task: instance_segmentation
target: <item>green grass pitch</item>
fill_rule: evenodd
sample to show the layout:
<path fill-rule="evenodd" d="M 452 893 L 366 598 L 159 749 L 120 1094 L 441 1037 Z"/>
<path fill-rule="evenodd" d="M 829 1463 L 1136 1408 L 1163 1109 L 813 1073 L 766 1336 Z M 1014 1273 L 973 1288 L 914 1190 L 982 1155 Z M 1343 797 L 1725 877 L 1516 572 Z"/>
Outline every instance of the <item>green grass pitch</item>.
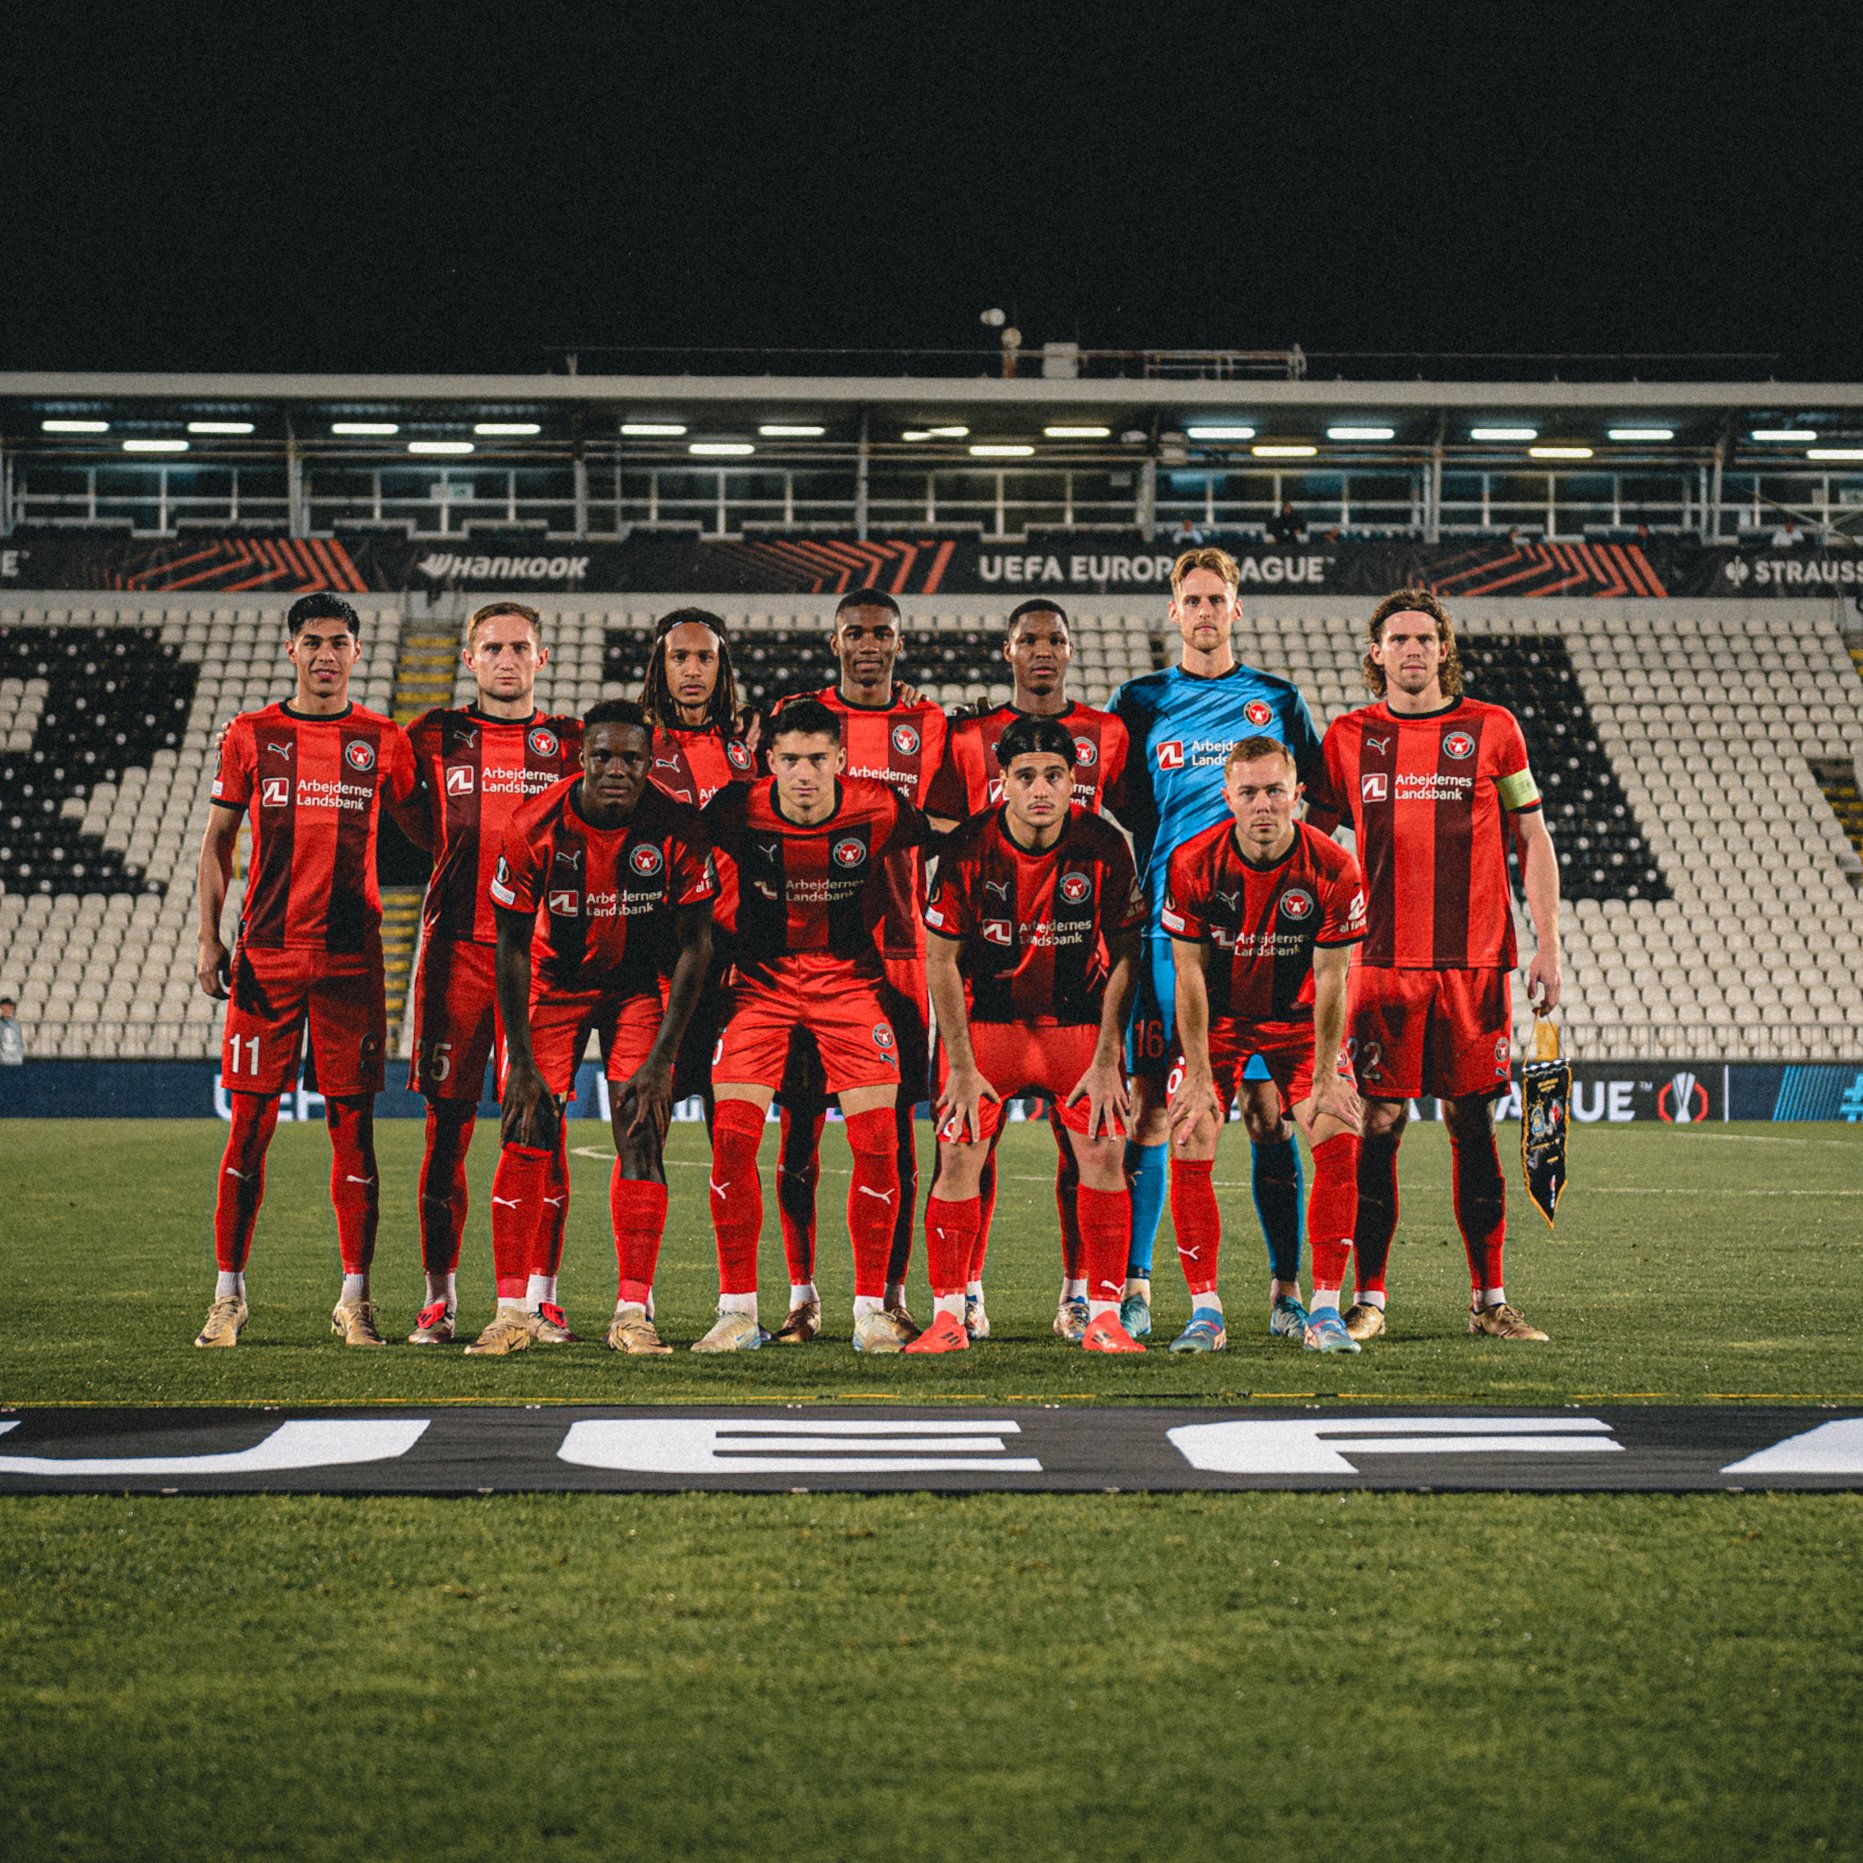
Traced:
<path fill-rule="evenodd" d="M 0 1825 L 8 1858 L 736 1855 L 1126 1857 L 1860 1857 L 1863 1496 L 1182 1495 L 1178 1496 L 504 1496 L 470 1500 L 23 1497 L 0 1503 Z M 1090 1361 L 1049 1336 L 1056 1270 L 1046 1130 L 1010 1128 L 989 1278 L 997 1339 L 957 1360 L 860 1360 L 839 1330 L 849 1292 L 839 1136 L 826 1144 L 820 1276 L 835 1332 L 814 1347 L 722 1361 L 622 1361 L 593 1344 L 487 1362 L 449 1352 L 347 1352 L 324 1331 L 337 1273 L 322 1131 L 281 1126 L 250 1276 L 254 1321 L 237 1352 L 196 1353 L 188 1343 L 212 1289 L 208 1215 L 221 1127 L 154 1121 L 0 1125 L 14 1322 L 0 1341 L 0 1403 L 380 1403 L 824 1399 L 1244 1402 L 1283 1394 L 1522 1403 L 1772 1395 L 1863 1403 L 1863 1131 L 1837 1127 L 1581 1128 L 1556 1234 L 1515 1199 L 1509 1291 L 1554 1342 L 1534 1349 L 1467 1339 L 1441 1131 L 1423 1126 L 1407 1140 L 1390 1336 L 1342 1366 L 1264 1338 L 1265 1268 L 1245 1188 L 1223 1191 L 1232 1350 L 1209 1360 Z M 713 1281 L 696 1128 L 675 1128 L 661 1325 L 683 1343 L 705 1326 Z M 375 1278 L 386 1329 L 403 1333 L 421 1293 L 412 1212 L 419 1127 L 381 1126 L 385 1216 Z M 563 1293 L 574 1321 L 598 1336 L 614 1291 L 602 1156 L 577 1156 Z M 475 1159 L 463 1316 L 487 1315 L 489 1130 Z M 1161 1334 L 1185 1317 L 1167 1226 L 1155 1277 Z M 769 1321 L 784 1298 L 773 1211 L 763 1254 Z M 1246 1148 L 1233 1128 L 1218 1180 L 1244 1178 Z"/>

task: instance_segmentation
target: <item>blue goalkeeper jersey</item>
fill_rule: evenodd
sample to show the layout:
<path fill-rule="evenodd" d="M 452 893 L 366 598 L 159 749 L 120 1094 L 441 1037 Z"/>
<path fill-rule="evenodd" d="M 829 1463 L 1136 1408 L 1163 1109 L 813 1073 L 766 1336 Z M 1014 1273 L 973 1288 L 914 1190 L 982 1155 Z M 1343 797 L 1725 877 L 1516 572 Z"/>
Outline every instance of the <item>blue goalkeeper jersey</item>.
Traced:
<path fill-rule="evenodd" d="M 1225 759 L 1232 745 L 1248 736 L 1268 736 L 1286 743 L 1293 753 L 1301 782 L 1323 794 L 1325 781 L 1320 739 L 1305 701 L 1293 683 L 1241 664 L 1224 674 L 1202 677 L 1174 667 L 1129 680 L 1115 692 L 1109 708 L 1125 723 L 1131 741 L 1117 810 L 1120 820 L 1132 833 L 1148 906 L 1148 936 L 1163 937 L 1160 918 L 1169 855 L 1184 842 L 1230 816 L 1223 792 Z"/>

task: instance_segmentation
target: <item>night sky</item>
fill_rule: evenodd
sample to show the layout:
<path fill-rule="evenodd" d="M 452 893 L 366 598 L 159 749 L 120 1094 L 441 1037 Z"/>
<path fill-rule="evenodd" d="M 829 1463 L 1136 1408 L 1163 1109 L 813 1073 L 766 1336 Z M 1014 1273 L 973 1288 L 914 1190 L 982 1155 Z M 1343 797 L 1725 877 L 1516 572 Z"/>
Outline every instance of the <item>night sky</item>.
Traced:
<path fill-rule="evenodd" d="M 161 23 L 151 9 L 9 27 L 0 194 L 0 368 L 533 370 L 574 346 L 585 370 L 630 367 L 626 347 L 985 347 L 980 310 L 1012 308 L 1031 345 L 1059 337 L 1095 346 L 1304 346 L 1326 374 L 1356 370 L 1341 352 L 1762 352 L 1786 379 L 1863 375 L 1863 261 L 1855 133 L 1858 12 L 1700 7 L 1650 23 L 1632 8 L 1429 9 L 1216 7 L 510 8 L 485 32 L 462 10 L 387 8 L 279 28 L 280 10 L 251 8 L 234 27 Z"/>

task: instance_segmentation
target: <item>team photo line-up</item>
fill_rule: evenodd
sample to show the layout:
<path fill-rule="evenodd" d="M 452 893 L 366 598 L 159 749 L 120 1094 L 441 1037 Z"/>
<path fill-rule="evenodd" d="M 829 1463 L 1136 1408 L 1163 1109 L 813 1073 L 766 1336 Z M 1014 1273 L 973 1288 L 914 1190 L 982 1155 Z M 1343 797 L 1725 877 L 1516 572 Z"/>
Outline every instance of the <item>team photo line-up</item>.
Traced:
<path fill-rule="evenodd" d="M 1397 590 L 1369 615 L 1362 672 L 1374 700 L 1319 733 L 1295 685 L 1237 662 L 1238 566 L 1219 548 L 1181 554 L 1170 578 L 1177 663 L 1121 685 L 1104 712 L 1069 699 L 1069 622 L 1054 600 L 1024 601 L 1005 623 L 1012 702 L 953 716 L 894 677 L 904 629 L 893 597 L 865 588 L 840 601 L 831 636 L 839 679 L 755 714 L 740 704 L 723 620 L 689 607 L 659 621 L 639 700 L 603 700 L 580 719 L 538 713 L 532 695 L 549 647 L 534 609 L 499 600 L 472 614 L 462 654 L 476 697 L 400 726 L 349 701 L 361 622 L 340 596 L 306 595 L 286 617 L 293 697 L 233 719 L 223 734 L 200 864 L 200 987 L 227 1003 L 221 1069 L 233 1112 L 213 1213 L 218 1282 L 197 1346 L 234 1347 L 248 1319 L 245 1275 L 278 1108 L 307 1044 L 326 1111 L 343 1282 L 331 1325 L 349 1346 L 382 1345 L 369 1279 L 381 1204 L 372 1123 L 388 1042 L 375 849 L 382 808 L 432 858 L 415 980 L 412 1085 L 428 1103 L 417 1199 L 425 1291 L 408 1343 L 452 1343 L 470 1147 L 487 1064 L 497 1060 L 501 1143 L 490 1196 L 497 1311 L 466 1352 L 496 1355 L 575 1339 L 556 1294 L 569 1197 L 564 1108 L 592 1033 L 604 1058 L 616 1155 L 609 1190 L 619 1292 L 605 1343 L 621 1353 L 663 1355 L 652 1290 L 669 1201 L 662 1152 L 674 1100 L 701 1096 L 712 1141 L 707 1193 L 720 1275 L 716 1321 L 690 1348 L 708 1354 L 810 1342 L 824 1325 L 814 1272 L 820 1143 L 832 1100 L 851 1148 L 852 1345 L 864 1353 L 962 1351 L 991 1332 L 983 1287 L 1005 1102 L 1040 1095 L 1054 1131 L 1062 1277 L 1054 1333 L 1089 1352 L 1141 1353 L 1152 1330 L 1152 1249 L 1168 1201 L 1191 1310 L 1173 1353 L 1226 1347 L 1214 1165 L 1234 1107 L 1249 1140 L 1253 1202 L 1269 1255 L 1269 1337 L 1350 1354 L 1385 1330 L 1387 1262 L 1398 1216 L 1397 1155 L 1412 1097 L 1440 1098 L 1470 1279 L 1469 1332 L 1506 1341 L 1544 1340 L 1506 1297 L 1505 1200 L 1492 1108 L 1509 1079 L 1514 926 L 1507 857 L 1511 836 L 1535 939 L 1525 987 L 1541 1015 L 1559 1003 L 1558 871 L 1520 729 L 1509 710 L 1464 696 L 1452 618 L 1429 590 Z M 790 1298 L 773 1332 L 759 1323 L 760 1141 L 780 1101 L 776 1193 Z M 920 1181 L 913 1106 L 930 1098 L 936 1142 L 922 1235 L 933 1310 L 921 1329 L 906 1307 Z M 221 926 L 242 822 L 252 835 L 238 934 L 229 952 Z"/>

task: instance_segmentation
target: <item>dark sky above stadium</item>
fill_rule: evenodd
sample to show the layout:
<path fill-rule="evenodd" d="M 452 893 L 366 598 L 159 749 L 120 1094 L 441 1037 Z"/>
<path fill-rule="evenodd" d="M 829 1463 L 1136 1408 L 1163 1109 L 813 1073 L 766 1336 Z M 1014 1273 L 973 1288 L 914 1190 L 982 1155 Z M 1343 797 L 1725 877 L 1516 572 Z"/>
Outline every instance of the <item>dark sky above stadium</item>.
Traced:
<path fill-rule="evenodd" d="M 1031 344 L 1060 337 L 1098 346 L 1303 346 L 1310 352 L 1760 352 L 1793 378 L 1863 375 L 1863 275 L 1854 138 L 1859 16 L 1853 9 L 1458 8 L 710 7 L 509 9 L 484 29 L 452 9 L 251 10 L 234 31 L 139 10 L 40 9 L 56 20 L 10 25 L 0 187 L 0 368 L 532 369 L 575 347 L 585 370 L 627 367 L 626 348 L 985 347 L 984 308 L 1011 308 Z"/>

